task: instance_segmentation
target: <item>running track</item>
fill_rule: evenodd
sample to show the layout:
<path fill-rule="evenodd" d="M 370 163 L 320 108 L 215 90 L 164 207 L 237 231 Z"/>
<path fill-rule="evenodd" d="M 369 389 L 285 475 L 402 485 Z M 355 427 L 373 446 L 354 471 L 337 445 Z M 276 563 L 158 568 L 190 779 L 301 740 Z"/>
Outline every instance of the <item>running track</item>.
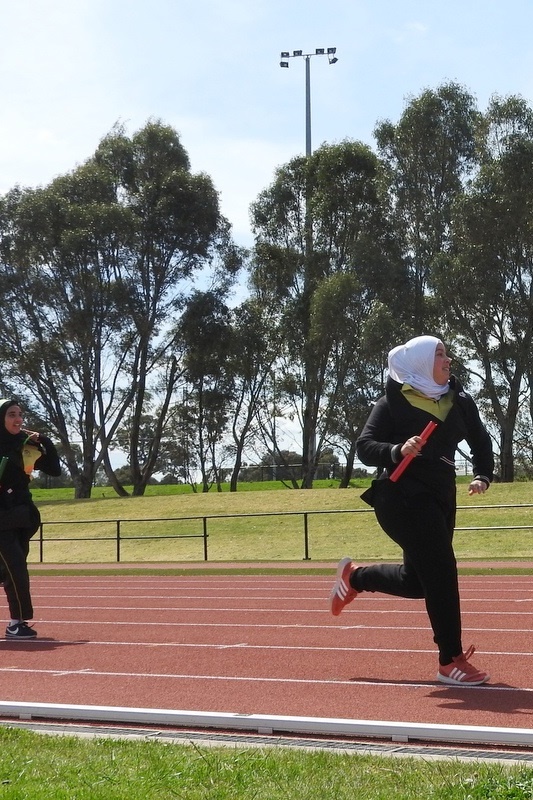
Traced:
<path fill-rule="evenodd" d="M 31 642 L 0 640 L 0 701 L 190 710 L 242 714 L 259 714 L 533 729 L 533 575 L 461 577 L 461 587 L 465 648 L 473 642 L 478 649 L 473 662 L 491 673 L 491 682 L 484 687 L 448 688 L 434 681 L 438 661 L 422 602 L 363 593 L 336 619 L 329 614 L 327 600 L 335 569 L 330 576 L 223 576 L 209 575 L 172 577 L 112 576 L 32 577 L 32 586 L 39 638 Z"/>

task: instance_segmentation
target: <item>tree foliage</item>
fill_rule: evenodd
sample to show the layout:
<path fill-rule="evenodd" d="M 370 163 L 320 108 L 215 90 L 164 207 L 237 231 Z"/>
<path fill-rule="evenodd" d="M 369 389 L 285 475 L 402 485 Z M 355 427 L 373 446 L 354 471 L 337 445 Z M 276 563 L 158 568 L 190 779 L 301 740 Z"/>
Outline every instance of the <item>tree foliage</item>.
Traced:
<path fill-rule="evenodd" d="M 349 139 L 282 164 L 251 208 L 255 244 L 249 255 L 234 245 L 210 177 L 193 171 L 177 132 L 154 120 L 129 137 L 120 125 L 111 130 L 85 164 L 37 189 L 15 187 L 0 198 L 0 285 L 4 303 L 0 321 L 1 393 L 19 396 L 35 426 L 56 436 L 78 497 L 89 497 L 93 483 L 105 472 L 117 492 L 126 494 L 120 478 L 131 480 L 134 494 L 142 494 L 154 473 L 195 485 L 199 474 L 203 492 L 218 486 L 228 474 L 234 491 L 248 455 L 259 452 L 266 465 L 286 470 L 287 485 L 310 489 L 320 464 L 332 453 L 343 453 L 347 465 L 340 485 L 347 486 L 353 473 L 356 441 L 373 401 L 383 392 L 387 352 L 396 343 L 423 332 L 443 337 L 455 360 L 454 368 L 477 397 L 496 444 L 501 479 L 513 480 L 518 456 L 521 474 L 531 473 L 533 358 L 533 111 L 522 97 L 493 97 L 483 113 L 470 93 L 454 82 L 409 99 L 398 122 L 380 121 L 375 130 L 377 149 Z M 232 306 L 229 293 L 242 264 L 249 278 L 249 297 Z M 300 429 L 301 455 L 279 440 L 284 419 Z M 117 446 L 127 454 L 127 468 L 121 472 L 112 469 L 111 452 Z"/>
<path fill-rule="evenodd" d="M 240 262 L 230 238 L 228 224 L 220 214 L 217 194 L 208 176 L 191 174 L 187 156 L 176 132 L 158 122 L 150 122 L 130 138 L 118 127 L 103 139 L 91 160 L 43 189 L 9 192 L 0 205 L 0 279 L 8 311 L 0 322 L 4 385 L 11 390 L 25 391 L 58 434 L 79 497 L 89 496 L 94 476 L 102 461 L 113 480 L 108 451 L 127 412 L 129 428 L 128 456 L 135 494 L 141 494 L 155 467 L 166 415 L 181 370 L 172 329 L 186 302 L 186 288 L 193 275 L 212 263 L 222 276 L 225 291 Z M 141 422 L 154 396 L 160 408 L 149 449 L 141 461 Z M 81 440 L 81 463 L 71 445 Z"/>
<path fill-rule="evenodd" d="M 479 397 L 499 445 L 501 480 L 511 481 L 514 477 L 514 458 L 513 445 L 517 421 L 525 407 L 530 411 L 533 328 L 533 201 L 530 188 L 533 177 L 533 112 L 517 98 L 502 101 L 494 97 L 485 118 L 482 162 L 476 178 L 454 205 L 453 246 L 449 257 L 441 259 L 436 266 L 434 283 L 436 291 L 446 298 L 449 325 L 456 333 L 463 361 L 481 364 Z"/>
<path fill-rule="evenodd" d="M 280 390 L 291 404 L 302 428 L 303 488 L 311 487 L 342 384 L 351 363 L 362 357 L 360 348 L 354 345 L 353 319 L 363 320 L 383 291 L 394 306 L 394 292 L 403 282 L 402 266 L 384 210 L 380 189 L 379 161 L 367 146 L 346 140 L 340 145 L 320 147 L 309 159 L 298 158 L 278 170 L 274 183 L 261 194 L 252 211 L 257 240 L 251 278 L 256 297 L 278 309 L 276 318 L 282 338 L 277 380 Z"/>

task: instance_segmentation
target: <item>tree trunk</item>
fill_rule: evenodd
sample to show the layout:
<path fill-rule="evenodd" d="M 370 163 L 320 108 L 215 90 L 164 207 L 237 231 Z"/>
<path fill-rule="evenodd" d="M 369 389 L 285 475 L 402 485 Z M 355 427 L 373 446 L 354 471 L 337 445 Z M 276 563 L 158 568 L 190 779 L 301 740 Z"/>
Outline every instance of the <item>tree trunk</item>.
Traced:
<path fill-rule="evenodd" d="M 79 472 L 73 479 L 75 491 L 74 495 L 75 499 L 88 499 L 91 497 L 92 487 L 92 478 L 81 472 Z"/>
<path fill-rule="evenodd" d="M 301 489 L 312 489 L 316 468 L 316 415 L 314 393 L 313 389 L 308 389 L 307 393 L 306 406 L 304 413 L 303 426 L 302 455 L 302 474 Z"/>
<path fill-rule="evenodd" d="M 346 465 L 338 488 L 347 488 L 349 485 L 353 471 L 353 467 L 355 458 L 356 449 L 356 445 L 355 441 L 350 443 L 350 447 L 346 457 Z"/>
<path fill-rule="evenodd" d="M 129 494 L 117 478 L 113 469 L 110 462 L 109 455 L 107 449 L 106 449 L 103 455 L 103 464 L 106 474 L 111 486 L 117 494 L 117 495 L 121 497 L 125 497 L 129 496 Z"/>
<path fill-rule="evenodd" d="M 501 482 L 514 482 L 514 466 L 513 443 L 512 431 L 503 428 L 500 441 L 500 476 Z"/>
<path fill-rule="evenodd" d="M 238 478 L 242 463 L 243 443 L 240 441 L 238 442 L 234 463 L 230 480 L 230 492 L 236 492 L 237 488 Z"/>

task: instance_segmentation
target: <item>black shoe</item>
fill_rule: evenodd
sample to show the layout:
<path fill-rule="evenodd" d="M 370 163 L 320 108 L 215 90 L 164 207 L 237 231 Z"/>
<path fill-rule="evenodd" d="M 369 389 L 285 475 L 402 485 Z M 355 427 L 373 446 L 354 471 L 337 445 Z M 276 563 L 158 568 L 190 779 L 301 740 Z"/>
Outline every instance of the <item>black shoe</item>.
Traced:
<path fill-rule="evenodd" d="M 37 632 L 24 621 L 21 621 L 14 624 L 7 626 L 5 633 L 6 639 L 31 639 L 37 637 Z"/>

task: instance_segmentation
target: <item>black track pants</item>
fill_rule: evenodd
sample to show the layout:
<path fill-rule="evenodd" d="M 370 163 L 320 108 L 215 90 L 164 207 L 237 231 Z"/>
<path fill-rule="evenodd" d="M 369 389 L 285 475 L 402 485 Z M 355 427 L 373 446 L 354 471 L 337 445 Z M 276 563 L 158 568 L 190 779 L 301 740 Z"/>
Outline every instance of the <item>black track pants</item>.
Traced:
<path fill-rule="evenodd" d="M 11 618 L 16 619 L 31 620 L 33 616 L 33 610 L 30 592 L 30 583 L 27 565 L 27 559 L 31 532 L 26 529 L 0 530 L 0 565 Z"/>
<path fill-rule="evenodd" d="M 395 502 L 391 502 L 391 498 L 378 498 L 374 505 L 377 520 L 387 535 L 403 549 L 403 564 L 393 565 L 375 565 L 358 569 L 354 576 L 355 589 L 365 591 L 380 592 L 408 598 L 424 598 L 435 641 L 439 649 L 440 662 L 446 664 L 462 652 L 460 606 L 456 560 L 452 544 L 455 521 L 455 504 L 451 504 L 448 511 L 429 494 L 420 494 L 410 498 L 404 498 L 395 491 Z"/>

